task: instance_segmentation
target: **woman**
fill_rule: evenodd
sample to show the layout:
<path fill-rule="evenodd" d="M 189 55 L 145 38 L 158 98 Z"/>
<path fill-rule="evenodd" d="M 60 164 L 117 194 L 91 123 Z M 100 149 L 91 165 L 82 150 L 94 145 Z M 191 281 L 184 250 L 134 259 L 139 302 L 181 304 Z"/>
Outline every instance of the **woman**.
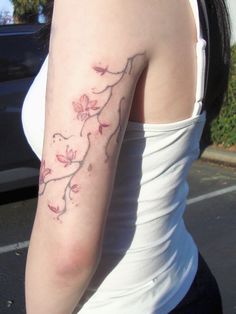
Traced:
<path fill-rule="evenodd" d="M 185 227 L 182 217 L 185 207 L 188 190 L 186 179 L 190 166 L 199 155 L 199 142 L 205 122 L 206 113 L 209 118 L 215 115 L 221 104 L 227 85 L 229 62 L 229 31 L 227 13 L 223 0 L 212 0 L 198 5 L 197 0 L 109 1 L 104 0 L 82 1 L 71 0 L 67 1 L 54 0 L 49 53 L 25 100 L 22 116 L 25 133 L 31 146 L 41 161 L 38 204 L 28 253 L 26 271 L 26 304 L 27 314 L 49 313 L 54 314 L 79 313 L 83 314 L 132 313 L 144 314 L 159 313 L 222 313 L 221 300 L 216 282 L 200 255 L 193 239 Z M 206 51 L 210 56 L 209 76 L 206 62 Z M 200 23 L 199 7 L 204 17 Z M 203 36 L 204 21 L 207 36 Z M 205 81 L 209 77 L 208 89 Z"/>

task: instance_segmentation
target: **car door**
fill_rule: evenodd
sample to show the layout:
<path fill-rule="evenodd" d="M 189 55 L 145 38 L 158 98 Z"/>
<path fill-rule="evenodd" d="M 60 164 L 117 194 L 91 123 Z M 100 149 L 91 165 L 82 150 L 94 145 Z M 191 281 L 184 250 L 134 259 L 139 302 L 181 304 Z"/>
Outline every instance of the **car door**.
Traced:
<path fill-rule="evenodd" d="M 25 175 L 27 180 L 26 168 L 34 168 L 38 170 L 39 162 L 28 144 L 23 131 L 21 119 L 21 112 L 24 99 L 29 88 L 34 78 L 38 72 L 43 61 L 46 55 L 46 50 L 39 36 L 39 29 L 43 26 L 39 24 L 10 24 L 5 25 L 0 25 L 0 191 L 7 188 L 1 188 L 4 184 L 4 178 L 9 179 L 8 173 L 16 173 L 16 181 L 18 180 L 17 173 L 23 172 L 19 176 Z M 14 174 L 12 179 L 14 182 Z M 10 186 L 14 187 L 14 183 Z"/>

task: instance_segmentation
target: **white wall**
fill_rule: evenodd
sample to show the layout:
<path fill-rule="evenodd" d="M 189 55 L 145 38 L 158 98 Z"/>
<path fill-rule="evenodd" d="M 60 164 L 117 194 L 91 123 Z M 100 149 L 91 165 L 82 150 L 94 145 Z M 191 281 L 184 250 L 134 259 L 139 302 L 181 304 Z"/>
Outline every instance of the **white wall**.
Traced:
<path fill-rule="evenodd" d="M 231 19 L 232 31 L 232 43 L 236 43 L 236 0 L 227 0 L 227 2 L 228 6 Z"/>

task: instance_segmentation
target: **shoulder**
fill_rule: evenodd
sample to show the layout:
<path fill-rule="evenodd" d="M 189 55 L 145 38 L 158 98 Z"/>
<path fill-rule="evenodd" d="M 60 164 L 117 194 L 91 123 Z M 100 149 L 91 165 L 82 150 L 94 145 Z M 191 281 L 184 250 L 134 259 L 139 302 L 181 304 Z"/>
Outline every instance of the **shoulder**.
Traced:
<path fill-rule="evenodd" d="M 75 45 L 75 40 L 79 46 L 84 48 L 82 52 L 80 48 L 80 53 L 87 53 L 86 48 L 95 51 L 102 52 L 108 52 L 111 57 L 113 54 L 115 59 L 120 53 L 124 52 L 129 55 L 136 51 L 145 50 L 147 57 L 151 56 L 156 48 L 156 45 L 160 37 L 158 33 L 160 14 L 161 7 L 158 1 L 131 0 L 127 1 L 103 0 L 86 1 L 84 0 L 80 1 L 72 0 L 65 2 L 61 0 L 55 0 L 52 27 L 52 36 L 60 36 L 67 44 Z"/>

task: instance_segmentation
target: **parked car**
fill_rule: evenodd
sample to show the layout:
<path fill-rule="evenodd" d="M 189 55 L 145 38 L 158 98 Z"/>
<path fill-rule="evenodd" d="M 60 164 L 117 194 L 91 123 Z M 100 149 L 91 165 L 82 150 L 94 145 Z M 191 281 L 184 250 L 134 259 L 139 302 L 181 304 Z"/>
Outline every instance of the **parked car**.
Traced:
<path fill-rule="evenodd" d="M 38 31 L 43 26 L 39 24 L 27 25 L 0 25 L 0 192 L 7 191 L 33 185 L 38 183 L 39 161 L 33 152 L 27 141 L 23 131 L 21 119 L 21 112 L 24 99 L 29 88 L 34 78 L 38 72 L 46 56 L 47 52 L 39 38 Z"/>

